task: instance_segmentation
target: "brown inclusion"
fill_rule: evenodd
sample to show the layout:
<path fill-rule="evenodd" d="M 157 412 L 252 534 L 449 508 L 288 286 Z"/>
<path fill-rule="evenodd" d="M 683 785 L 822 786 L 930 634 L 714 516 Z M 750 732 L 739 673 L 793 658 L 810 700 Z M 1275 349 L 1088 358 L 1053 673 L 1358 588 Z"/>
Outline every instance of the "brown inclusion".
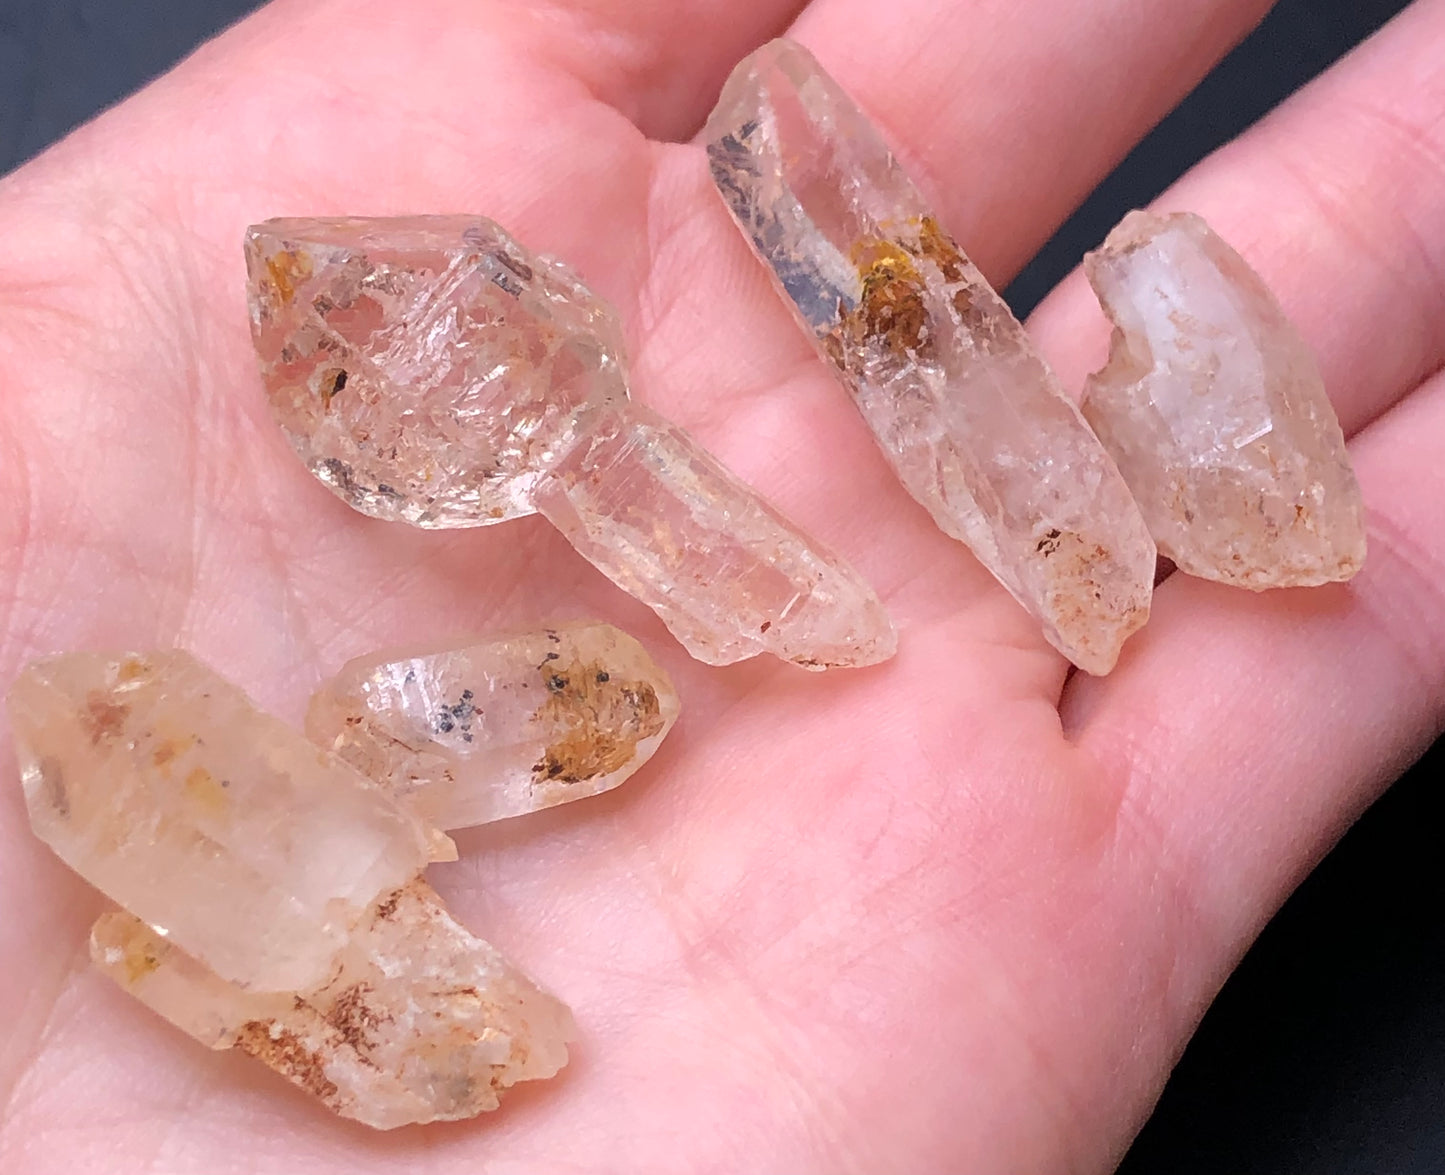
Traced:
<path fill-rule="evenodd" d="M 600 662 L 576 662 L 565 668 L 557 668 L 558 662 L 545 662 L 540 670 L 548 695 L 535 715 L 540 723 L 558 734 L 532 769 L 536 782 L 576 783 L 618 771 L 634 759 L 638 742 L 659 734 L 665 726 L 655 688 L 644 681 L 622 679 L 608 672 Z"/>

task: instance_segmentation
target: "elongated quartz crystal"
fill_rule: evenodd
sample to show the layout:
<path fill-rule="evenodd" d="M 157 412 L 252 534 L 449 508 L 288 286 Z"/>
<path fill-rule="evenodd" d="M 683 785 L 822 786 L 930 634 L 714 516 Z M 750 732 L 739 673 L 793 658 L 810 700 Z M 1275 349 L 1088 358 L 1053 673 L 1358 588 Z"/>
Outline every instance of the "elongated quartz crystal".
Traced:
<path fill-rule="evenodd" d="M 472 645 L 388 652 L 354 659 L 314 694 L 307 718 L 307 733 L 417 810 L 431 824 L 448 830 L 529 812 L 617 787 L 650 758 L 677 718 L 679 701 L 669 679 L 637 641 L 614 627 L 599 623 L 576 623 L 538 631 L 500 636 Z"/>
<path fill-rule="evenodd" d="M 266 991 L 297 988 L 324 978 L 355 923 L 379 893 L 406 884 L 437 854 L 455 856 L 449 842 L 392 802 L 376 785 L 251 704 L 248 697 L 184 652 L 172 651 L 151 655 L 70 654 L 30 664 L 11 692 L 10 709 L 31 821 L 38 835 L 79 874 L 145 921 L 166 928 L 172 940 L 229 980 Z"/>
<path fill-rule="evenodd" d="M 324 982 L 293 992 L 252 992 L 226 981 L 133 915 L 120 911 L 100 916 L 91 934 L 91 955 L 101 970 L 138 999 L 209 1048 L 241 1048 L 343 1115 L 382 1130 L 413 1123 L 470 1117 L 498 1106 L 498 1092 L 519 1081 L 551 1077 L 567 1063 L 566 1041 L 575 1033 L 569 1010 L 520 974 L 493 948 L 458 925 L 426 883 L 417 880 L 374 901 Z"/>
<path fill-rule="evenodd" d="M 892 655 L 896 639 L 887 615 L 872 589 L 827 552 L 812 543 L 680 430 L 640 405 L 603 411 L 586 440 L 564 459 L 539 491 L 539 508 L 581 553 L 623 588 L 655 610 L 678 639 L 700 659 L 724 665 L 766 651 L 811 669 L 878 662 Z M 729 618 L 726 628 L 717 622 L 718 614 Z"/>
<path fill-rule="evenodd" d="M 571 1014 L 453 920 L 419 875 L 429 861 L 456 857 L 451 841 L 340 759 L 254 708 L 244 694 L 183 652 L 145 654 L 71 654 L 32 663 L 9 695 L 11 719 L 32 826 L 58 855 L 125 909 L 102 917 L 93 929 L 92 953 L 103 970 L 144 1002 L 211 1048 L 240 1047 L 311 1092 L 339 1113 L 381 1127 L 470 1115 L 495 1106 L 498 1091 L 518 1081 L 549 1076 L 565 1064 Z"/>
<path fill-rule="evenodd" d="M 901 481 L 946 533 L 966 543 L 1005 587 L 1041 622 L 1048 640 L 1081 668 L 1101 674 L 1113 667 L 1123 641 L 1147 620 L 1155 562 L 1155 546 L 1121 476 L 1011 312 L 946 233 L 867 118 L 803 47 L 780 39 L 757 50 L 735 69 L 707 126 L 708 153 L 714 182 L 747 238 L 771 269 L 776 283 L 849 391 Z"/>
<path fill-rule="evenodd" d="M 341 498 L 367 514 L 426 527 L 479 526 L 542 509 L 606 575 L 653 606 L 694 657 L 718 665 L 767 651 L 813 668 L 868 664 L 892 655 L 896 637 L 876 596 L 851 567 L 804 535 L 678 431 L 629 403 L 617 314 L 558 262 L 530 254 L 496 225 L 477 217 L 414 217 L 392 220 L 280 220 L 251 228 L 246 243 L 253 334 L 273 412 L 308 467 Z M 579 470 L 577 456 L 612 444 L 637 446 L 629 460 Z M 647 510 L 690 520 L 648 538 Z M 627 531 L 626 548 L 602 548 L 589 536 Z M 645 501 L 635 500 L 627 477 L 645 469 Z M 729 580 L 717 582 L 718 551 L 726 551 Z M 749 595 L 752 583 L 764 584 L 765 596 Z"/>
<path fill-rule="evenodd" d="M 1115 459 L 1139 502 L 1161 551 L 1187 573 L 1252 589 L 1312 585 L 1351 578 L 1363 565 L 1366 544 L 1362 498 L 1315 357 L 1255 271 L 1197 215 L 1134 212 L 1085 261 L 1085 271 L 1115 328 L 1109 363 L 1088 381 L 1082 410 Z"/>

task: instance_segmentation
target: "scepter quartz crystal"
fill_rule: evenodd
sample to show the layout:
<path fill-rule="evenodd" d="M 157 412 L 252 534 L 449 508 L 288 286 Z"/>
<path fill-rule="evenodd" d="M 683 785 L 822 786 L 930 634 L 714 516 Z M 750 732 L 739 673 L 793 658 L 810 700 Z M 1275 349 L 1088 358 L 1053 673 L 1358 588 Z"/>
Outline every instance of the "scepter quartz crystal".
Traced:
<path fill-rule="evenodd" d="M 498 225 L 479 217 L 427 216 L 389 219 L 278 220 L 252 227 L 246 241 L 253 334 L 272 410 L 299 455 L 318 478 L 353 507 L 376 517 L 430 528 L 483 526 L 540 510 L 602 572 L 653 608 L 694 657 L 725 665 L 766 651 L 809 668 L 866 665 L 889 658 L 897 647 L 893 627 L 876 594 L 846 562 L 804 534 L 678 429 L 629 401 L 621 327 L 615 312 L 558 261 L 529 254 Z"/>

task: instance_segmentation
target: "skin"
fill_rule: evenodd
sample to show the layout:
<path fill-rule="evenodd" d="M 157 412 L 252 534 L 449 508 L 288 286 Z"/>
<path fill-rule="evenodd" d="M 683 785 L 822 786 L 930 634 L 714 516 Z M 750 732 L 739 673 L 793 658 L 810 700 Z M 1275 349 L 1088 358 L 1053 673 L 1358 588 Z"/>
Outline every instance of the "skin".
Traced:
<path fill-rule="evenodd" d="M 1174 576 L 1110 678 L 1073 677 L 1020 610 L 895 484 L 853 410 L 789 319 L 711 190 L 695 135 L 730 65 L 757 43 L 790 27 L 875 117 L 964 247 L 1002 284 L 1100 177 L 1266 10 L 1264 0 L 970 0 L 550 0 L 279 0 L 0 185 L 0 681 L 38 654 L 71 648 L 186 645 L 293 720 L 316 683 L 348 657 L 381 646 L 586 614 L 623 624 L 659 654 L 684 696 L 684 718 L 648 770 L 607 797 L 461 835 L 462 861 L 433 872 L 461 917 L 575 1007 L 583 1034 L 567 1072 L 478 1122 L 375 1134 L 329 1115 L 246 1059 L 198 1049 L 87 968 L 83 941 L 101 900 L 32 837 L 12 767 L 0 796 L 0 1170 L 7 1172 L 920 1172 L 1106 1172 L 1117 1161 L 1206 1005 L 1263 922 L 1346 825 L 1445 725 L 1445 377 L 1430 378 L 1445 358 L 1445 0 L 1419 0 L 1394 25 L 1182 181 L 1159 206 L 1200 211 L 1257 266 L 1320 353 L 1370 507 L 1370 563 L 1352 585 L 1256 596 Z M 239 243 L 246 224 L 272 215 L 481 211 L 573 264 L 624 314 L 635 359 L 635 388 L 871 578 L 900 624 L 901 653 L 884 667 L 816 676 L 766 659 L 719 671 L 691 663 L 646 611 L 607 584 L 535 518 L 471 533 L 427 534 L 358 517 L 311 481 L 268 418 L 249 347 Z M 1031 323 L 1070 387 L 1103 357 L 1106 330 L 1087 289 L 1071 277 Z"/>

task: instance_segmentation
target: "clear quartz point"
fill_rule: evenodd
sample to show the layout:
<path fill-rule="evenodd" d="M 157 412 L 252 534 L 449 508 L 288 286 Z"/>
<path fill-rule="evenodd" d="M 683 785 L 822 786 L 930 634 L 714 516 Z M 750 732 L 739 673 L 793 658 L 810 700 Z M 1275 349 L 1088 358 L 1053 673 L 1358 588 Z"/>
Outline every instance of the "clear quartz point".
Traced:
<path fill-rule="evenodd" d="M 1085 261 L 1086 273 L 1115 328 L 1110 361 L 1088 380 L 1082 409 L 1123 473 L 1141 506 L 1161 551 L 1186 573 L 1255 590 L 1347 580 L 1362 567 L 1366 548 L 1363 503 L 1340 427 L 1312 352 L 1256 272 L 1197 215 L 1134 212 Z"/>
<path fill-rule="evenodd" d="M 609 790 L 623 782 L 651 757 L 676 720 L 680 705 L 671 681 L 635 639 L 608 624 L 580 622 L 537 631 L 502 635 L 469 645 L 384 652 L 354 659 L 313 695 L 307 718 L 308 734 L 441 828 L 458 828 L 522 814 Z"/>
<path fill-rule="evenodd" d="M 705 132 L 712 177 L 743 233 L 771 270 L 777 286 L 849 391 L 898 477 L 946 533 L 966 543 L 1005 587 L 1039 620 L 1049 641 L 1081 668 L 1101 674 L 1113 667 L 1123 642 L 1148 616 L 1157 553 L 1123 478 L 1006 305 L 948 235 L 868 119 L 802 46 L 781 39 L 761 47 L 733 70 Z"/>

